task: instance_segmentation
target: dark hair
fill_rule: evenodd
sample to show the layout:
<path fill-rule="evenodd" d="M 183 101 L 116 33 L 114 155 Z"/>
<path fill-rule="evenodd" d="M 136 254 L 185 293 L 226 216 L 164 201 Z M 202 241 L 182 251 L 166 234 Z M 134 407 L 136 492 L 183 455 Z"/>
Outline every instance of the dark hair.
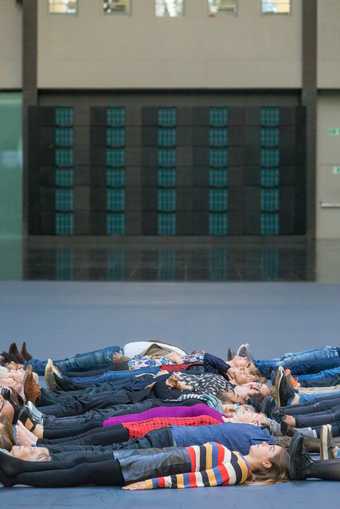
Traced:
<path fill-rule="evenodd" d="M 12 431 L 12 427 L 7 417 L 1 417 L 0 420 L 0 424 L 2 424 L 3 428 L 0 433 L 0 448 L 5 450 L 10 451 L 15 443 L 15 442 Z"/>

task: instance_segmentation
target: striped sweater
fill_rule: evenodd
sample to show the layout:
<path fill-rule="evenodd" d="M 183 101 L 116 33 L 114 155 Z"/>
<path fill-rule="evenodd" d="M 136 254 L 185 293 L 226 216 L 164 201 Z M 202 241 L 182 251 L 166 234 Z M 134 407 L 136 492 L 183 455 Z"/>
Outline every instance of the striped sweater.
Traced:
<path fill-rule="evenodd" d="M 128 430 L 130 439 L 144 437 L 148 433 L 154 430 L 171 426 L 199 426 L 219 424 L 221 423 L 221 421 L 213 417 L 206 415 L 199 415 L 201 416 L 187 417 L 166 417 L 152 418 L 147 420 L 134 422 L 129 422 L 123 423 L 123 427 Z"/>
<path fill-rule="evenodd" d="M 123 489 L 134 490 L 142 490 L 164 488 L 178 488 L 176 489 L 207 487 L 224 486 L 240 484 L 244 483 L 251 475 L 249 465 L 240 453 L 231 451 L 222 445 L 214 442 L 209 442 L 199 446 L 192 446 L 185 448 L 190 460 L 190 471 L 185 473 L 163 476 L 133 483 L 128 485 Z"/>

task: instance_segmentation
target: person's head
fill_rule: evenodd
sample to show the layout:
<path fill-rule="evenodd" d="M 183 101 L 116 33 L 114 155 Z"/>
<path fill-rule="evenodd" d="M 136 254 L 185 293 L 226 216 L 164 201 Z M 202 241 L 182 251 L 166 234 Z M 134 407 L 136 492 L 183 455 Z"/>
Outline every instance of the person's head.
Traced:
<path fill-rule="evenodd" d="M 288 476 L 289 455 L 285 449 L 277 445 L 272 445 L 264 442 L 260 444 L 251 446 L 247 458 L 252 471 L 252 481 L 259 482 L 278 482 L 287 480 Z"/>
<path fill-rule="evenodd" d="M 30 461 L 39 461 L 43 462 L 46 461 L 50 461 L 51 458 L 48 449 L 43 447 L 19 446 L 13 446 L 10 452 L 13 457 L 23 460 Z"/>
<path fill-rule="evenodd" d="M 248 368 L 244 367 L 232 367 L 234 366 L 230 367 L 228 371 L 228 375 L 229 379 L 233 381 L 238 385 L 240 385 L 255 381 L 257 380 L 256 377 L 249 372 Z"/>

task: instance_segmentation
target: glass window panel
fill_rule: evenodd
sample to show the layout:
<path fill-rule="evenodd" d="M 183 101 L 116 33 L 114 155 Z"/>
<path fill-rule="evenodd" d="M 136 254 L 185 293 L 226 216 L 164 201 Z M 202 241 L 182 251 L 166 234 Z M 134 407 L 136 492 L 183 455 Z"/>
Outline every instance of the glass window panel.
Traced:
<path fill-rule="evenodd" d="M 74 112 L 72 107 L 57 107 L 55 110 L 55 124 L 62 127 L 73 126 L 74 118 Z"/>
<path fill-rule="evenodd" d="M 209 210 L 212 211 L 220 211 L 227 210 L 228 206 L 228 191 L 224 189 L 210 189 L 209 192 Z"/>
<path fill-rule="evenodd" d="M 129 14 L 130 8 L 130 0 L 103 0 L 103 9 L 105 14 Z"/>
<path fill-rule="evenodd" d="M 125 170 L 121 169 L 114 170 L 109 168 L 106 172 L 106 183 L 107 187 L 123 187 L 125 184 Z"/>
<path fill-rule="evenodd" d="M 280 132 L 278 128 L 273 127 L 275 128 L 268 127 L 270 128 L 261 128 L 261 146 L 266 147 L 275 147 L 279 145 Z"/>
<path fill-rule="evenodd" d="M 278 235 L 279 233 L 279 214 L 263 213 L 261 215 L 261 234 L 264 235 Z"/>
<path fill-rule="evenodd" d="M 215 149 L 210 149 L 209 152 L 209 165 L 213 167 L 225 167 L 228 163 L 228 152 L 227 150 Z"/>
<path fill-rule="evenodd" d="M 73 272 L 74 264 L 73 253 L 71 249 L 67 248 L 57 249 L 56 254 L 56 279 L 64 281 L 73 279 Z"/>
<path fill-rule="evenodd" d="M 176 214 L 172 213 L 163 214 L 165 213 L 161 214 L 158 214 L 158 234 L 161 235 L 176 235 Z"/>
<path fill-rule="evenodd" d="M 261 209 L 264 211 L 275 211 L 279 209 L 279 190 L 277 189 L 272 189 L 268 190 L 261 190 Z"/>
<path fill-rule="evenodd" d="M 221 235 L 227 235 L 228 233 L 228 216 L 225 212 L 224 214 L 219 213 L 215 213 L 211 214 L 210 212 L 209 217 L 209 234 L 212 235 L 216 236 Z"/>
<path fill-rule="evenodd" d="M 56 234 L 59 235 L 72 235 L 74 231 L 74 217 L 72 213 L 57 213 L 55 217 L 55 222 Z"/>
<path fill-rule="evenodd" d="M 280 182 L 279 174 L 279 170 L 277 169 L 265 168 L 261 170 L 261 186 L 264 187 L 278 187 Z"/>
<path fill-rule="evenodd" d="M 263 107 L 265 108 L 261 108 L 261 125 L 264 126 L 275 126 L 279 125 L 280 121 L 280 109 L 276 107 Z"/>
<path fill-rule="evenodd" d="M 107 166 L 120 167 L 124 166 L 125 164 L 125 150 L 121 149 L 107 149 L 106 152 L 106 162 Z"/>
<path fill-rule="evenodd" d="M 228 109 L 223 107 L 214 107 L 209 109 L 209 125 L 215 127 L 222 127 L 227 125 L 228 123 Z"/>
<path fill-rule="evenodd" d="M 176 280 L 177 255 L 176 250 L 172 249 L 168 249 L 166 250 L 160 250 L 158 258 L 158 276 L 159 280 Z"/>
<path fill-rule="evenodd" d="M 66 167 L 73 166 L 74 161 L 73 156 L 73 150 L 71 149 L 57 148 L 55 151 L 55 162 L 56 166 L 61 167 Z"/>
<path fill-rule="evenodd" d="M 224 187 L 228 185 L 228 173 L 226 169 L 213 169 L 209 170 L 209 186 L 214 187 Z"/>
<path fill-rule="evenodd" d="M 68 170 L 61 169 L 57 169 L 55 173 L 55 185 L 58 187 L 72 187 L 74 184 L 74 175 L 73 170 L 67 169 Z"/>
<path fill-rule="evenodd" d="M 280 153 L 278 149 L 262 149 L 261 152 L 261 165 L 265 167 L 274 167 L 279 166 L 280 162 Z"/>
<path fill-rule="evenodd" d="M 158 174 L 158 186 L 161 187 L 175 187 L 176 185 L 176 170 L 174 169 L 168 169 L 164 168 L 166 169 L 159 169 Z"/>
<path fill-rule="evenodd" d="M 107 109 L 106 115 L 106 119 L 107 125 L 112 126 L 118 127 L 120 126 L 124 126 L 126 121 L 126 112 L 125 108 L 121 107 L 111 107 Z"/>
<path fill-rule="evenodd" d="M 176 108 L 160 108 L 158 111 L 158 125 L 161 126 L 176 126 L 177 119 L 177 115 Z"/>
<path fill-rule="evenodd" d="M 158 131 L 158 145 L 161 146 L 175 146 L 176 144 L 176 128 L 159 128 Z"/>
<path fill-rule="evenodd" d="M 157 17 L 176 17 L 183 16 L 184 12 L 184 0 L 155 0 L 155 13 Z"/>
<path fill-rule="evenodd" d="M 78 9 L 78 0 L 49 0 L 49 13 L 54 14 L 76 14 Z"/>
<path fill-rule="evenodd" d="M 107 210 L 115 211 L 119 211 L 124 210 L 125 206 L 125 191 L 121 189 L 107 189 Z"/>
<path fill-rule="evenodd" d="M 158 165 L 164 167 L 172 167 L 176 166 L 176 150 L 174 149 L 162 149 L 158 150 Z"/>
<path fill-rule="evenodd" d="M 61 127 L 57 127 L 55 130 L 55 144 L 58 146 L 72 146 L 74 142 L 74 133 L 73 128 Z"/>
<path fill-rule="evenodd" d="M 124 235 L 125 233 L 125 214 L 121 213 L 117 213 L 115 214 L 107 214 L 106 221 L 106 227 L 107 235 Z"/>
<path fill-rule="evenodd" d="M 70 211 L 74 209 L 74 195 L 73 190 L 67 189 L 56 189 L 55 192 L 55 208 L 56 210 L 65 211 Z"/>
<path fill-rule="evenodd" d="M 211 16 L 215 16 L 222 13 L 232 13 L 236 14 L 238 9 L 238 0 L 208 0 L 208 4 L 209 14 Z"/>
<path fill-rule="evenodd" d="M 162 190 L 158 190 L 158 210 L 163 211 L 172 211 L 176 210 L 176 190 L 170 189 L 171 190 L 165 189 L 167 190 L 160 189 Z"/>
<path fill-rule="evenodd" d="M 125 128 L 117 127 L 119 128 L 116 128 L 110 127 L 106 129 L 106 142 L 107 146 L 113 146 L 118 147 L 125 146 Z"/>
<path fill-rule="evenodd" d="M 291 11 L 291 0 L 261 0 L 262 13 L 267 14 L 289 14 Z"/>
<path fill-rule="evenodd" d="M 209 145 L 212 146 L 226 146 L 228 143 L 228 129 L 226 128 L 210 128 L 209 131 Z"/>

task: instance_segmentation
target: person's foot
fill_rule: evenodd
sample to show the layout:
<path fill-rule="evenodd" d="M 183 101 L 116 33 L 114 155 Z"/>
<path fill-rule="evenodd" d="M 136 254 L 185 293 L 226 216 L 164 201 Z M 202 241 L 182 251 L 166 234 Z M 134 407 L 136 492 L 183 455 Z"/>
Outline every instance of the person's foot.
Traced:
<path fill-rule="evenodd" d="M 251 361 L 253 361 L 253 358 L 249 349 L 249 344 L 247 343 L 245 344 L 241 344 L 238 349 L 236 353 L 237 356 L 244 357 L 250 360 Z"/>
<path fill-rule="evenodd" d="M 37 442 L 38 438 L 32 433 L 19 421 L 17 425 L 16 426 L 16 445 L 23 446 L 35 446 Z"/>
<path fill-rule="evenodd" d="M 32 401 L 30 402 L 34 403 L 40 398 L 41 392 L 40 385 L 36 381 L 33 374 L 31 365 L 26 368 L 26 374 L 24 382 L 24 391 L 26 398 L 27 401 Z"/>
<path fill-rule="evenodd" d="M 320 459 L 325 460 L 336 459 L 336 447 L 334 446 L 332 432 L 332 426 L 329 424 L 321 426 L 320 434 Z"/>
<path fill-rule="evenodd" d="M 10 346 L 8 352 L 10 356 L 14 361 L 20 363 L 18 364 L 22 364 L 24 363 L 24 359 L 20 353 L 18 349 L 17 345 L 14 341 Z"/>
<path fill-rule="evenodd" d="M 277 389 L 279 394 L 278 397 L 280 402 L 280 406 L 285 406 L 289 405 L 293 401 L 296 394 L 294 390 L 291 385 L 290 385 L 286 376 L 283 369 L 282 367 L 282 377 L 280 377 L 280 380 L 278 386 L 276 387 L 276 391 Z"/>
<path fill-rule="evenodd" d="M 285 374 L 289 383 L 292 387 L 296 389 L 300 387 L 300 383 L 298 381 L 292 374 L 290 369 L 286 368 L 285 367 L 284 372 Z"/>
<path fill-rule="evenodd" d="M 227 362 L 232 360 L 234 358 L 235 354 L 230 348 L 228 348 L 227 355 Z"/>
<path fill-rule="evenodd" d="M 279 408 L 283 405 L 281 405 L 280 392 L 280 387 L 281 381 L 284 375 L 284 371 L 282 367 L 280 366 L 275 370 L 274 375 L 272 390 L 272 395 L 277 407 Z"/>
<path fill-rule="evenodd" d="M 55 378 L 54 367 L 52 359 L 48 359 L 45 369 L 44 377 L 47 385 L 50 390 L 53 391 L 55 390 L 57 386 Z"/>
<path fill-rule="evenodd" d="M 303 435 L 296 433 L 292 439 L 288 450 L 289 456 L 289 480 L 304 480 L 306 477 L 305 471 L 308 466 L 312 463 L 308 455 L 304 453 L 303 440 Z"/>
<path fill-rule="evenodd" d="M 28 351 L 27 348 L 26 342 L 23 342 L 21 350 L 21 355 L 25 361 L 29 361 L 33 358 L 32 357 Z"/>

